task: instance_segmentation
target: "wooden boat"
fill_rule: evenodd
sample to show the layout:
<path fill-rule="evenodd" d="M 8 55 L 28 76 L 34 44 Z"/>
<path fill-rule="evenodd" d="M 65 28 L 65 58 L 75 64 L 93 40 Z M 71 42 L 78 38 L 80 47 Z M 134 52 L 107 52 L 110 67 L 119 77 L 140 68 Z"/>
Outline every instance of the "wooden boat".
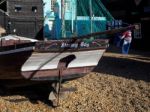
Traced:
<path fill-rule="evenodd" d="M 60 74 L 63 80 L 69 80 L 80 77 L 92 71 L 95 66 L 97 66 L 98 63 L 104 52 L 108 46 L 108 40 L 98 40 L 94 41 L 86 47 L 87 46 L 82 46 L 83 42 L 80 42 L 78 41 L 74 43 L 70 44 L 68 40 L 62 41 L 57 41 L 53 40 L 55 41 L 44 42 L 40 42 L 35 45 L 37 45 L 35 51 L 31 56 L 24 64 L 21 69 L 22 73 L 22 74 L 26 79 L 37 80 L 53 80 L 57 81 Z M 64 44 L 67 47 L 62 48 Z M 61 69 L 61 75 L 59 72 Z"/>
<path fill-rule="evenodd" d="M 86 45 L 86 44 L 79 40 L 59 40 L 60 41 L 53 40 L 45 42 L 46 41 L 38 41 L 31 39 L 29 39 L 22 37 L 11 35 L 7 36 L 5 36 L 1 38 L 0 56 L 0 79 L 25 79 L 43 81 L 41 80 L 53 81 L 57 81 L 60 74 L 59 75 L 59 70 L 62 69 L 62 68 L 59 68 L 61 59 L 65 65 L 60 67 L 63 67 L 62 73 L 62 79 L 64 80 L 68 80 L 80 77 L 89 72 L 97 65 L 104 52 L 108 46 L 108 40 L 100 39 L 95 40 L 91 43 Z"/>

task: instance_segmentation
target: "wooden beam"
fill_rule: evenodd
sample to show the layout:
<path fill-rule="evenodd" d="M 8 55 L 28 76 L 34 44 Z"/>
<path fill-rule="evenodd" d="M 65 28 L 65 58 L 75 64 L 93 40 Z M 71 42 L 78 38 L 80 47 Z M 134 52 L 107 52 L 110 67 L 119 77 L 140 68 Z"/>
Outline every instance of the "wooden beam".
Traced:
<path fill-rule="evenodd" d="M 130 30 L 135 29 L 135 25 L 131 25 L 131 26 L 119 28 L 117 29 L 108 30 L 101 32 L 97 32 L 85 35 L 76 37 L 71 37 L 74 38 L 82 39 L 85 38 L 91 38 L 93 36 L 105 35 L 104 34 L 110 35 L 121 32 L 128 30 Z"/>

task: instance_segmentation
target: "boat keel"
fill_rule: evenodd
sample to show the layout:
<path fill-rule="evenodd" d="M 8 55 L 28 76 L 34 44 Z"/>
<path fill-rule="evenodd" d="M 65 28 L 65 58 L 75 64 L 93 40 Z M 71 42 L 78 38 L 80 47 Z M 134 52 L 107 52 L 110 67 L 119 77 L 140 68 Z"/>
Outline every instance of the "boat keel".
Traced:
<path fill-rule="evenodd" d="M 66 91 L 61 91 L 66 89 L 62 88 L 62 79 L 63 71 L 65 68 L 66 70 L 70 62 L 74 60 L 76 58 L 75 55 L 69 55 L 65 57 L 61 59 L 60 60 L 58 64 L 58 68 L 57 66 L 59 72 L 58 73 L 58 78 L 57 82 L 52 84 L 52 90 L 49 95 L 49 101 L 50 99 L 53 103 L 53 106 L 59 106 L 60 102 L 59 104 L 60 100 L 59 102 L 60 98 L 60 95 L 64 92 Z"/>

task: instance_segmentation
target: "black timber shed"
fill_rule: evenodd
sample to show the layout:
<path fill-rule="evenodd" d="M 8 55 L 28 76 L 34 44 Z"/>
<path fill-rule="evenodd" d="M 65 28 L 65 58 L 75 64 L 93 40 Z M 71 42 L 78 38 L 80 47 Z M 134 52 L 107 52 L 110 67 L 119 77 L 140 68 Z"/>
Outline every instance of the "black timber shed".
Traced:
<path fill-rule="evenodd" d="M 5 2 L 4 3 L 0 5 L 1 10 L 3 10 L 4 11 L 0 11 L 0 25 L 6 29 L 7 33 L 14 34 L 21 36 L 22 36 L 39 39 L 43 39 L 43 1 L 41 0 L 5 0 Z"/>

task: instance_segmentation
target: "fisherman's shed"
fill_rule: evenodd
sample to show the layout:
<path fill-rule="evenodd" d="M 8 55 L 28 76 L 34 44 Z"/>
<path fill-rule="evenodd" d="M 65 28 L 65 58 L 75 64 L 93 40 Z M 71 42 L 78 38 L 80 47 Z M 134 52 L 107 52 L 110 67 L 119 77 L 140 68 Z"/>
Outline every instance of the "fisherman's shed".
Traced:
<path fill-rule="evenodd" d="M 7 31 L 7 33 L 16 34 L 22 36 L 26 36 L 32 38 L 40 38 L 42 37 L 43 19 L 43 4 L 42 0 L 4 0 L 4 2 L 2 2 L 1 7 L 0 15 L 3 15 L 0 18 L 0 23 Z"/>

